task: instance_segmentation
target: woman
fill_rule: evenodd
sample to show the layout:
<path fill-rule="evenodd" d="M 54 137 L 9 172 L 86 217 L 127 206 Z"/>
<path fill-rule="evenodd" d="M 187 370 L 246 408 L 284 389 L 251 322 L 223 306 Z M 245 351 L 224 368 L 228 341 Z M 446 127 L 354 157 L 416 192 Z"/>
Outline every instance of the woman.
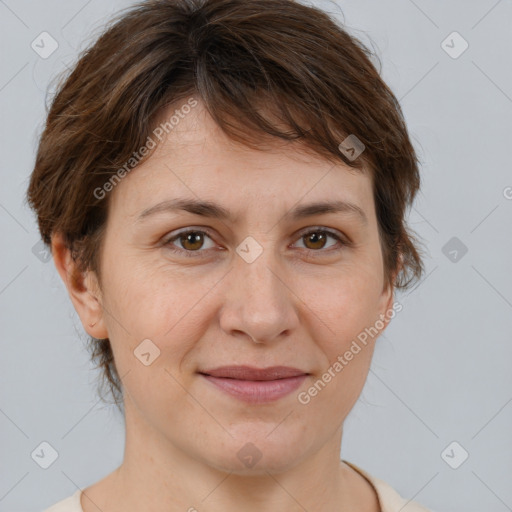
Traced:
<path fill-rule="evenodd" d="M 376 340 L 402 306 L 394 298 L 394 288 L 406 289 L 422 276 L 421 254 L 403 219 L 420 185 L 417 160 L 397 101 L 369 60 L 369 51 L 321 11 L 289 0 L 158 0 L 139 4 L 122 13 L 78 62 L 55 96 L 41 139 L 27 197 L 38 218 L 39 229 L 91 342 L 91 347 L 126 421 L 125 459 L 113 473 L 47 509 L 52 512 L 183 511 L 426 511 L 425 507 L 401 497 L 390 485 L 339 457 L 344 421 L 360 395 L 368 373 Z"/>

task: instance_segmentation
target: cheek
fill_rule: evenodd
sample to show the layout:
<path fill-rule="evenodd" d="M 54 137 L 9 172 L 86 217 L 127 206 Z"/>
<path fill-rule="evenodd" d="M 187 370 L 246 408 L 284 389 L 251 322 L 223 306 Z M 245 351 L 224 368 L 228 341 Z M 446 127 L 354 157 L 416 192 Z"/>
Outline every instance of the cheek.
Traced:
<path fill-rule="evenodd" d="M 331 404 L 333 414 L 340 418 L 349 412 L 358 398 L 366 380 L 370 366 L 375 344 L 378 334 L 375 330 L 375 323 L 378 318 L 381 288 L 381 276 L 369 267 L 355 266 L 350 269 L 346 268 L 335 277 L 331 276 L 328 286 L 321 286 L 304 283 L 309 290 L 312 299 L 309 304 L 318 318 L 317 325 L 327 325 L 330 330 L 321 329 L 329 335 L 317 337 L 317 341 L 326 357 L 325 366 L 320 377 L 319 388 L 323 390 L 317 404 L 320 409 L 327 403 Z"/>
<path fill-rule="evenodd" d="M 329 296 L 325 295 L 316 305 L 316 323 L 318 327 L 315 342 L 319 347 L 323 356 L 323 363 L 313 384 L 315 389 L 310 389 L 314 399 L 313 406 L 320 416 L 327 415 L 338 418 L 344 418 L 350 411 L 360 395 L 368 374 L 375 345 L 376 336 L 372 336 L 372 329 L 377 315 L 375 293 L 362 293 L 363 289 L 359 288 L 360 294 L 350 293 L 346 287 L 335 291 L 331 291 Z M 323 325 L 329 325 L 328 331 Z"/>
<path fill-rule="evenodd" d="M 112 314 L 109 320 L 109 332 L 120 370 L 135 369 L 138 373 L 140 363 L 133 355 L 143 340 L 149 339 L 161 352 L 150 366 L 162 372 L 166 368 L 173 374 L 182 369 L 178 367 L 187 360 L 187 354 L 204 335 L 205 331 L 214 320 L 215 310 L 210 301 L 215 301 L 215 286 L 220 278 L 212 275 L 199 277 L 191 276 L 191 272 L 165 269 L 149 269 L 142 266 L 133 266 L 128 269 L 119 266 L 109 275 L 108 288 L 108 309 Z"/>
<path fill-rule="evenodd" d="M 320 326 L 327 336 L 318 338 L 325 341 L 326 353 L 338 355 L 340 350 L 344 350 L 346 345 L 368 327 L 374 324 L 379 312 L 381 285 L 380 277 L 362 267 L 353 266 L 350 268 L 345 266 L 339 271 L 320 276 L 303 276 L 297 281 L 296 288 L 301 291 L 299 296 L 307 306 L 303 311 L 310 311 L 312 320 L 315 324 Z"/>
<path fill-rule="evenodd" d="M 198 288 L 191 285 L 191 281 L 180 277 L 178 273 L 171 274 L 138 262 L 127 260 L 124 265 L 117 265 L 114 270 L 109 276 L 109 302 L 126 324 L 126 327 L 131 326 L 129 330 L 146 337 L 157 337 L 173 327 L 192 307 L 197 300 L 195 297 L 199 292 Z"/>

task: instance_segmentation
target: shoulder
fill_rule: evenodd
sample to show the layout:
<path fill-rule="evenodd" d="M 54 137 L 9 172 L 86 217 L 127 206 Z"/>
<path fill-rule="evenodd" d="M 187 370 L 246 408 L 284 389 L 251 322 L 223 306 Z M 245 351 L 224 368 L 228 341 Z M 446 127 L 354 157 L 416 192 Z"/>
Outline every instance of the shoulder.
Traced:
<path fill-rule="evenodd" d="M 345 460 L 342 460 L 367 479 L 373 486 L 377 494 L 382 512 L 435 512 L 414 501 L 407 500 L 400 496 L 397 491 L 384 481 L 371 475 L 354 464 Z"/>
<path fill-rule="evenodd" d="M 72 495 L 56 503 L 43 511 L 44 512 L 83 512 L 80 502 L 81 489 L 79 489 Z"/>

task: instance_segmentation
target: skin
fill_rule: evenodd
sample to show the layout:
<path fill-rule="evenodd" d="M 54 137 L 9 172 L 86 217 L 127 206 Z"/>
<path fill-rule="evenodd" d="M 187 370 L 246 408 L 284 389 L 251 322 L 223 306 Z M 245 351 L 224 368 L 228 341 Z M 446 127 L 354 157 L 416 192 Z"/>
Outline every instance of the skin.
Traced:
<path fill-rule="evenodd" d="M 91 271 L 73 281 L 74 265 L 58 233 L 52 239 L 54 261 L 87 334 L 99 338 L 110 338 L 118 372 L 123 377 L 126 430 L 125 459 L 119 468 L 83 491 L 83 511 L 200 511 L 379 511 L 376 494 L 369 482 L 339 458 L 344 421 L 360 395 L 369 370 L 377 335 L 306 405 L 298 402 L 298 393 L 310 388 L 363 331 L 393 307 L 393 288 L 384 289 L 384 271 L 370 177 L 340 163 L 334 165 L 316 154 L 302 152 L 299 144 L 278 142 L 263 152 L 237 144 L 224 135 L 199 103 L 156 148 L 153 154 L 125 176 L 112 192 L 104 246 L 101 254 L 102 288 Z M 219 390 L 197 374 L 198 370 L 230 364 L 244 364 L 260 367 L 279 365 L 293 366 L 311 373 L 299 389 L 273 403 L 249 405 Z M 234 222 L 204 217 L 184 211 L 160 213 L 137 223 L 137 216 L 148 207 L 175 197 L 213 201 L 234 212 Z M 347 213 L 327 213 L 292 221 L 282 216 L 296 205 L 339 198 L 360 205 L 368 219 L 367 225 Z M 143 339 L 150 339 L 160 349 L 160 355 L 147 367 L 133 353 Z M 234 251 L 250 235 L 264 248 L 260 256 L 250 264 Z M 305 231 L 319 231 L 330 228 L 353 243 L 345 247 L 329 236 L 324 244 L 308 242 Z M 249 469 L 236 455 L 248 441 L 254 444 L 262 455 L 258 463 Z M 163 244 L 183 228 L 211 230 L 200 242 L 188 243 L 182 238 Z M 192 253 L 192 257 L 171 252 L 171 247 Z"/>

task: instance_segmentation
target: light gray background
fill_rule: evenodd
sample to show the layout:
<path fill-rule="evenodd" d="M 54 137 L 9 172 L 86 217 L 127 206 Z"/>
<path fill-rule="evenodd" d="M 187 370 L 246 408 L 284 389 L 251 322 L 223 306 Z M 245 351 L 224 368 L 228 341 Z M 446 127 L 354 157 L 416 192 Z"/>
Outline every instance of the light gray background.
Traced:
<path fill-rule="evenodd" d="M 356 2 L 315 2 L 320 6 L 339 15 L 340 9 L 351 32 L 369 45 L 372 40 L 383 63 L 382 74 L 400 100 L 412 138 L 422 161 L 423 189 L 409 217 L 411 227 L 422 237 L 428 248 L 426 278 L 411 292 L 396 295 L 404 307 L 380 338 L 366 386 L 345 427 L 341 456 L 394 486 L 404 497 L 412 498 L 438 511 L 497 512 L 512 510 L 512 374 L 510 367 L 512 360 L 512 176 L 510 158 L 512 123 L 512 1 L 360 0 Z M 113 407 L 104 407 L 95 394 L 97 373 L 93 371 L 83 344 L 83 329 L 51 260 L 43 263 L 32 251 L 39 240 L 35 219 L 23 202 L 45 113 L 45 97 L 51 77 L 73 63 L 77 53 L 92 41 L 105 20 L 132 2 L 89 0 L 48 1 L 0 0 L 0 59 L 1 151 L 0 234 L 2 238 L 0 286 L 1 333 L 0 410 L 0 511 L 38 511 L 105 476 L 122 462 L 124 437 L 122 419 Z M 31 49 L 31 42 L 44 30 L 58 40 L 58 50 L 45 60 Z M 58 459 L 47 469 L 40 468 L 30 455 L 45 440 L 58 451 Z M 470 454 L 458 469 L 452 469 L 440 455 L 455 440 Z M 443 50 L 442 41 L 455 30 L 469 43 L 469 48 L 456 59 Z M 442 248 L 455 236 L 469 249 L 457 262 L 449 260 Z M 459 448 L 449 454 L 456 463 L 460 455 Z M 461 41 L 448 42 L 456 52 Z"/>

